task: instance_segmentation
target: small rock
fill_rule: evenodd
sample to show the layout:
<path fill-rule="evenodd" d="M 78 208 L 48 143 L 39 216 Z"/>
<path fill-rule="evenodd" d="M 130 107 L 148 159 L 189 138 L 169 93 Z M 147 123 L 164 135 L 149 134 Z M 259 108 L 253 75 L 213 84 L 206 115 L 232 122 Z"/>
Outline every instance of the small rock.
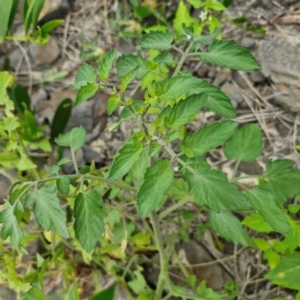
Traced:
<path fill-rule="evenodd" d="M 300 88 L 300 51 L 299 47 L 283 44 L 278 43 L 274 41 L 262 41 L 259 43 L 258 54 L 258 58 L 260 61 L 262 69 L 262 73 L 276 83 L 281 84 L 292 85 L 296 87 Z"/>
<path fill-rule="evenodd" d="M 84 158 L 87 163 L 91 163 L 93 160 L 96 163 L 100 163 L 102 161 L 99 153 L 94 150 L 88 146 L 86 145 L 84 145 L 83 148 Z"/>
<path fill-rule="evenodd" d="M 60 54 L 61 53 L 56 41 L 55 38 L 51 37 L 46 45 L 40 45 L 33 43 L 32 42 L 29 46 L 29 52 L 32 58 L 35 65 L 38 66 L 45 65 L 49 65 L 53 63 L 59 58 Z"/>
<path fill-rule="evenodd" d="M 213 84 L 219 86 L 221 85 L 229 79 L 232 73 L 233 72 L 229 69 L 221 69 L 217 74 L 213 82 Z"/>
<path fill-rule="evenodd" d="M 24 56 L 20 49 L 21 48 L 15 48 L 9 55 L 10 65 L 13 70 L 16 71 L 20 72 L 21 71 L 28 71 L 28 67 L 26 63 L 24 61 Z M 25 48 L 26 51 L 26 45 L 24 48 Z"/>
<path fill-rule="evenodd" d="M 209 68 L 208 75 L 207 73 L 208 78 L 215 78 L 216 74 L 217 70 L 216 72 L 216 67 L 212 66 Z"/>
<path fill-rule="evenodd" d="M 276 104 L 277 104 L 285 108 L 287 111 L 292 112 L 299 112 L 300 110 L 300 89 L 298 88 L 293 87 L 289 87 L 283 84 L 278 84 L 277 86 L 276 84 L 277 90 L 277 92 L 275 92 L 274 100 Z"/>
<path fill-rule="evenodd" d="M 255 39 L 247 37 L 244 37 L 241 42 L 241 45 L 245 48 L 251 49 L 255 46 L 256 42 Z"/>
<path fill-rule="evenodd" d="M 260 70 L 256 70 L 250 73 L 250 79 L 253 81 L 251 82 L 257 83 L 261 83 L 265 82 L 265 77 L 261 71 Z"/>
<path fill-rule="evenodd" d="M 240 92 L 236 87 L 236 86 L 231 83 L 226 83 L 222 86 L 221 90 L 226 93 L 231 100 L 234 107 L 237 107 L 243 100 L 243 98 Z"/>

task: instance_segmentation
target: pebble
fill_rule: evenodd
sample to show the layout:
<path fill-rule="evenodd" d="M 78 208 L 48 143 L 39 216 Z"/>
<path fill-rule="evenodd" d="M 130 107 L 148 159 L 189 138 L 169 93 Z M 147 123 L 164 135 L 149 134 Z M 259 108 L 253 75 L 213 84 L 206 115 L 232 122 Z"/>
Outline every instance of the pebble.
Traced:
<path fill-rule="evenodd" d="M 273 92 L 275 93 L 274 99 L 275 103 L 281 106 L 290 112 L 300 112 L 300 89 L 295 87 L 289 87 L 283 84 L 277 84 L 276 87 L 277 91 Z"/>
<path fill-rule="evenodd" d="M 251 78 L 252 82 L 257 83 L 261 83 L 265 82 L 265 78 L 266 79 L 262 72 L 260 70 L 256 70 L 250 73 L 250 80 Z"/>
<path fill-rule="evenodd" d="M 251 49 L 255 46 L 256 42 L 255 39 L 248 37 L 244 37 L 241 42 L 241 44 L 244 48 Z"/>
<path fill-rule="evenodd" d="M 221 69 L 218 73 L 217 71 L 217 74 L 214 80 L 213 79 L 213 84 L 217 86 L 219 86 L 221 85 L 229 79 L 232 73 L 233 72 L 229 69 L 223 68 L 225 69 Z"/>
<path fill-rule="evenodd" d="M 221 90 L 226 93 L 231 100 L 234 107 L 236 108 L 243 100 L 243 98 L 240 92 L 234 84 L 230 83 L 226 83 L 222 86 Z"/>
<path fill-rule="evenodd" d="M 29 52 L 35 65 L 36 66 L 49 65 L 54 63 L 59 57 L 61 53 L 60 49 L 57 43 L 55 38 L 51 37 L 46 45 L 41 45 L 33 43 L 32 42 L 29 46 Z"/>
<path fill-rule="evenodd" d="M 258 49 L 258 58 L 260 62 L 262 68 L 262 72 L 265 77 L 270 78 L 274 82 L 278 84 L 285 84 L 289 86 L 294 86 L 300 88 L 300 48 L 298 47 L 285 44 L 281 44 L 277 42 L 273 41 L 260 41 Z"/>

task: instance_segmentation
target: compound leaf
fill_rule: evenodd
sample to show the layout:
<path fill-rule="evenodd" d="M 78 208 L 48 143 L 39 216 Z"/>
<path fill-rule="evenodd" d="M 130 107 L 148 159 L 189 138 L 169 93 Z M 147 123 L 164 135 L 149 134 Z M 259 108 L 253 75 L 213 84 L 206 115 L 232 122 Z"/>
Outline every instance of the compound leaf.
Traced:
<path fill-rule="evenodd" d="M 22 211 L 23 211 L 22 205 L 18 202 L 18 203 L 12 206 L 8 201 L 7 203 L 8 207 L 2 211 L 0 213 L 0 223 L 2 223 L 2 227 L 0 231 L 0 237 L 4 240 L 8 238 L 9 237 L 12 244 L 15 249 L 18 249 L 18 246 L 21 241 L 23 237 L 23 232 L 19 224 L 21 220 L 20 213 Z"/>
<path fill-rule="evenodd" d="M 173 34 L 170 32 L 155 31 L 151 31 L 150 33 L 144 35 L 141 40 L 139 44 L 140 45 L 142 49 L 152 49 L 162 51 L 166 50 L 170 48 L 173 41 Z"/>
<path fill-rule="evenodd" d="M 99 68 L 98 72 L 99 76 L 102 81 L 107 82 L 109 75 L 109 73 L 113 66 L 113 63 L 116 57 L 117 52 L 116 49 L 113 49 L 111 50 L 105 54 L 99 66 Z"/>
<path fill-rule="evenodd" d="M 225 174 L 217 170 L 211 170 L 209 165 L 205 162 L 197 162 L 198 158 L 195 158 L 186 160 L 187 166 L 182 166 L 180 170 L 183 177 L 187 182 L 190 190 L 194 195 L 196 203 L 201 206 L 206 205 L 210 207 L 213 211 L 232 210 L 248 210 L 252 208 L 245 195 L 244 195 L 238 190 L 237 186 L 229 182 Z M 192 167 L 193 171 L 189 170 L 188 167 Z"/>
<path fill-rule="evenodd" d="M 188 155 L 188 156 L 201 155 L 224 143 L 225 141 L 229 139 L 238 126 L 238 123 L 233 121 L 226 120 L 219 122 L 215 122 L 207 126 L 204 126 L 198 130 L 193 136 L 187 135 L 179 149 Z"/>
<path fill-rule="evenodd" d="M 206 93 L 202 93 L 200 94 L 196 94 L 192 95 L 185 99 L 178 102 L 170 111 L 168 116 L 166 117 L 165 122 L 168 127 L 173 129 L 177 129 L 181 126 L 187 123 L 188 123 L 192 116 L 199 113 L 199 111 L 204 105 L 207 99 L 208 94 Z"/>
<path fill-rule="evenodd" d="M 132 166 L 139 158 L 139 156 L 142 151 L 143 147 L 143 143 L 139 142 L 132 143 L 130 140 L 129 142 L 122 147 L 114 159 L 111 167 L 109 175 L 109 179 L 114 180 L 118 179 L 127 174 L 130 170 Z"/>
<path fill-rule="evenodd" d="M 87 85 L 81 86 L 79 90 L 75 101 L 75 105 L 77 106 L 81 104 L 87 100 L 95 95 L 98 89 L 98 84 L 96 83 L 92 83 L 93 82 L 89 83 L 85 84 Z"/>
<path fill-rule="evenodd" d="M 138 192 L 137 197 L 137 204 L 140 215 L 143 217 L 147 216 L 150 212 L 156 209 L 160 206 L 174 179 L 173 177 L 174 173 L 169 160 L 161 160 L 157 161 L 155 165 L 147 169 L 145 175 L 145 179 Z"/>
<path fill-rule="evenodd" d="M 33 206 L 33 210 L 36 221 L 42 225 L 46 231 L 52 230 L 64 237 L 68 238 L 69 234 L 68 230 L 66 226 L 66 215 L 65 211 L 61 209 L 60 205 L 60 201 L 56 194 L 56 190 L 55 186 L 51 185 L 44 185 L 38 190 L 28 195 L 25 199 L 24 206 L 26 207 Z"/>
<path fill-rule="evenodd" d="M 293 289 L 300 290 L 300 252 L 296 252 L 292 254 L 287 256 L 282 257 L 282 258 L 277 266 L 271 271 L 265 275 L 265 278 L 270 279 L 273 283 L 283 287 Z"/>
<path fill-rule="evenodd" d="M 210 211 L 209 214 L 209 220 L 212 227 L 216 232 L 218 234 L 228 240 L 232 240 L 233 242 L 242 244 L 244 246 L 248 246 L 249 244 L 250 238 L 246 232 L 244 230 L 239 220 L 229 212 L 216 212 Z"/>
<path fill-rule="evenodd" d="M 75 236 L 85 251 L 91 252 L 100 237 L 104 232 L 104 218 L 107 216 L 104 207 L 103 209 L 104 204 L 100 194 L 96 190 L 92 189 L 86 192 L 78 194 L 75 200 L 74 209 L 74 215 L 75 219 L 74 226 Z"/>
<path fill-rule="evenodd" d="M 233 40 L 223 40 L 214 42 L 210 45 L 208 53 L 200 53 L 199 56 L 201 60 L 207 63 L 211 63 L 228 68 L 238 70 L 250 71 L 260 69 L 260 67 L 257 61 L 252 55 L 249 50 L 245 49 L 239 45 L 235 44 Z"/>
<path fill-rule="evenodd" d="M 148 73 L 147 66 L 147 61 L 140 55 L 127 54 L 123 54 L 122 56 L 118 58 L 117 63 L 116 61 L 117 75 L 121 78 L 122 78 L 132 70 L 138 66 L 139 67 L 137 75 L 137 79 L 141 79 Z"/>
<path fill-rule="evenodd" d="M 249 200 L 253 207 L 263 218 L 275 231 L 282 233 L 287 233 L 289 230 L 289 225 L 286 213 L 281 209 L 279 205 L 275 195 L 268 190 L 258 186 L 251 189 L 245 190 L 244 194 L 248 196 Z"/>
<path fill-rule="evenodd" d="M 277 159 L 279 160 L 269 161 L 266 165 L 266 173 L 265 177 L 268 181 L 266 187 L 275 195 L 278 200 L 280 204 L 283 204 L 287 198 L 291 198 L 295 195 L 300 193 L 300 170 L 292 169 L 292 168 L 295 163 L 294 161 L 286 159 Z"/>
<path fill-rule="evenodd" d="M 254 160 L 261 154 L 263 145 L 263 135 L 259 127 L 255 124 L 248 124 L 241 129 L 236 131 L 229 140 L 225 143 L 224 148 L 224 152 L 227 158 L 237 160 L 242 160 L 248 162 L 250 162 Z"/>
<path fill-rule="evenodd" d="M 84 64 L 80 67 L 79 68 L 77 73 L 76 78 L 75 84 L 71 85 L 70 84 L 70 88 L 78 90 L 79 89 L 83 86 L 87 85 L 89 83 L 95 83 L 96 78 L 96 74 L 97 75 L 92 66 L 86 63 L 82 63 Z"/>

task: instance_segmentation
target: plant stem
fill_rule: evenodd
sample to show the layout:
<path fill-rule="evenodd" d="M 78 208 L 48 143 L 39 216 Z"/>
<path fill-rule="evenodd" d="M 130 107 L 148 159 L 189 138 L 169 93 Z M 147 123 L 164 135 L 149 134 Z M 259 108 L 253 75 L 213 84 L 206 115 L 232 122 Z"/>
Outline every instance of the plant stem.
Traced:
<path fill-rule="evenodd" d="M 150 217 L 152 223 L 154 235 L 155 243 L 157 247 L 159 252 L 160 262 L 160 272 L 157 285 L 155 296 L 154 300 L 160 300 L 162 299 L 162 295 L 165 283 L 166 283 L 168 275 L 168 260 L 166 256 L 165 251 L 163 244 L 163 240 L 159 225 L 159 221 L 157 216 L 155 212 L 151 212 Z"/>
<path fill-rule="evenodd" d="M 241 160 L 237 160 L 233 170 L 233 173 L 231 179 L 235 178 L 235 176 L 237 172 L 239 166 L 241 162 Z"/>
<path fill-rule="evenodd" d="M 192 38 L 187 48 L 183 53 L 181 58 L 173 74 L 172 78 L 176 76 L 180 71 L 182 67 L 183 64 L 188 56 L 189 53 L 194 43 L 194 39 Z"/>
<path fill-rule="evenodd" d="M 120 182 L 115 181 L 111 181 L 107 179 L 100 177 L 92 175 L 84 174 L 76 174 L 74 175 L 69 175 L 67 176 L 71 179 L 89 179 L 102 182 L 102 183 L 106 183 L 106 184 L 115 186 L 122 189 L 134 192 L 137 192 L 137 189 L 128 185 L 124 184 Z M 60 176 L 56 176 L 40 180 L 32 182 L 28 182 L 25 184 L 29 184 L 36 183 L 38 184 L 51 181 L 56 180 L 65 176 L 67 175 L 58 175 Z"/>
<path fill-rule="evenodd" d="M 75 151 L 74 152 L 71 148 L 71 153 L 74 167 L 76 174 L 79 174 L 79 171 L 77 162 L 76 158 Z"/>
<path fill-rule="evenodd" d="M 161 220 L 163 219 L 169 214 L 175 210 L 181 207 L 191 201 L 192 200 L 188 198 L 188 199 L 183 200 L 178 202 L 174 205 L 170 207 L 169 207 L 161 213 L 159 215 L 158 219 Z"/>

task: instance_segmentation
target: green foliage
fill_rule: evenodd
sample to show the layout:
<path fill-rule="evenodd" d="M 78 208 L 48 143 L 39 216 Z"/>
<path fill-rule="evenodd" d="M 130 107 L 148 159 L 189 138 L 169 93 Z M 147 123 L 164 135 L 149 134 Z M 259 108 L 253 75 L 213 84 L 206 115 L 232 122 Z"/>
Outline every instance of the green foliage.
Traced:
<path fill-rule="evenodd" d="M 8 0 L 0 3 L 0 40 L 13 40 L 30 41 L 42 44 L 46 44 L 50 37 L 49 32 L 64 23 L 64 20 L 56 20 L 50 21 L 43 25 L 41 28 L 37 27 L 38 18 L 46 0 L 27 0 L 23 1 L 23 8 L 22 15 L 23 13 L 24 37 L 15 37 L 10 35 L 13 23 L 17 10 L 19 0 Z"/>
<path fill-rule="evenodd" d="M 249 190 L 235 173 L 241 161 L 253 161 L 261 155 L 263 147 L 261 130 L 254 124 L 242 126 L 229 118 L 235 118 L 236 112 L 228 96 L 217 87 L 182 70 L 184 63 L 191 58 L 239 70 L 252 70 L 260 68 L 254 57 L 246 50 L 230 41 L 214 41 L 220 37 L 220 30 L 212 30 L 209 36 L 199 36 L 202 29 L 191 19 L 186 19 L 190 24 L 183 25 L 175 34 L 168 31 L 151 31 L 141 39 L 138 49 L 143 50 L 142 54 L 125 54 L 118 58 L 115 50 L 109 51 L 102 59 L 96 71 L 91 65 L 83 64 L 78 70 L 75 82 L 70 88 L 78 90 L 76 105 L 80 105 L 101 89 L 110 95 L 107 106 L 108 114 L 121 110 L 120 120 L 110 126 L 110 132 L 125 122 L 131 123 L 132 133 L 113 157 L 112 165 L 99 169 L 92 163 L 79 170 L 75 154 L 85 143 L 86 131 L 81 125 L 63 134 L 67 118 L 71 112 L 71 104 L 68 99 L 58 108 L 51 127 L 51 137 L 59 147 L 60 157 L 51 161 L 52 167 L 47 170 L 38 169 L 28 150 L 35 149 L 51 152 L 50 143 L 43 136 L 43 127 L 37 125 L 34 114 L 30 109 L 30 98 L 26 96 L 21 100 L 22 88 L 13 87 L 10 98 L 7 89 L 13 86 L 14 77 L 6 72 L 0 73 L 0 103 L 3 108 L 4 116 L 0 123 L 0 134 L 3 141 L 0 163 L 2 167 L 29 171 L 25 178 L 21 176 L 16 180 L 0 212 L 0 237 L 10 243 L 19 255 L 25 250 L 23 244 L 37 236 L 24 230 L 25 225 L 30 224 L 32 215 L 49 251 L 53 252 L 52 261 L 37 255 L 37 269 L 25 279 L 7 270 L 5 280 L 10 280 L 20 295 L 30 299 L 42 297 L 42 277 L 48 265 L 61 263 L 57 257 L 66 249 L 72 260 L 74 251 L 81 254 L 82 263 L 98 265 L 124 282 L 124 278 L 130 278 L 126 288 L 139 295 L 139 299 L 161 299 L 165 283 L 171 295 L 186 300 L 185 290 L 180 286 L 174 286 L 169 277 L 168 266 L 173 254 L 175 241 L 183 237 L 183 233 L 192 223 L 200 211 L 208 216 L 208 222 L 202 225 L 226 239 L 247 247 L 255 247 L 261 250 L 272 271 L 266 275 L 273 283 L 300 291 L 297 266 L 299 258 L 296 250 L 299 245 L 300 233 L 298 222 L 293 214 L 300 211 L 297 202 L 284 209 L 285 200 L 300 194 L 300 171 L 293 168 L 295 162 L 284 159 L 267 161 L 265 174 L 254 175 L 260 183 Z M 146 284 L 137 254 L 150 251 L 159 251 L 160 273 L 156 289 L 152 291 Z M 237 161 L 232 179 L 211 165 L 207 155 L 217 147 L 223 148 L 227 159 Z M 181 266 L 185 275 L 186 285 L 194 292 L 190 299 L 227 299 L 200 283 Z M 203 109 L 216 113 L 218 121 L 201 126 L 192 134 L 185 129 L 192 119 L 200 118 Z M 160 220 L 182 223 L 182 228 L 164 241 L 160 228 Z M 191 5 L 202 8 L 207 13 L 211 10 L 222 11 L 226 8 L 219 1 L 188 1 Z M 35 9 L 25 1 L 25 12 L 28 32 L 35 23 L 39 4 Z M 145 87 L 144 96 L 137 99 L 128 96 L 128 87 L 135 80 Z M 243 225 L 259 233 L 281 233 L 282 239 L 274 239 L 273 234 L 269 240 L 252 238 Z M 185 2 L 181 1 L 174 22 L 175 26 L 187 14 Z M 93 299 L 104 297 L 112 298 L 115 290 L 115 285 L 110 289 L 97 291 Z M 78 299 L 77 284 L 75 280 L 69 286 L 68 299 Z M 115 65 L 120 83 L 110 88 L 110 72 Z M 195 212 L 184 212 L 178 209 L 188 202 L 193 202 L 199 209 Z M 63 175 L 63 164 L 73 163 L 75 174 Z M 72 160 L 62 156 L 62 147 L 70 148 Z M 127 256 L 131 256 L 126 267 L 118 266 L 115 260 L 127 261 Z M 137 210 L 138 215 L 128 214 L 127 208 L 132 207 Z M 14 268 L 13 263 L 7 259 L 7 268 Z M 50 30 L 56 24 L 49 24 L 44 31 Z M 172 199 L 173 206 L 168 205 L 166 199 Z M 148 233 L 140 229 L 142 225 L 146 226 Z M 76 273 L 70 263 L 70 273 Z M 178 218 L 174 218 L 174 211 L 178 211 Z M 212 22 L 208 24 L 212 28 L 216 25 Z M 149 216 L 152 227 L 146 221 Z"/>

